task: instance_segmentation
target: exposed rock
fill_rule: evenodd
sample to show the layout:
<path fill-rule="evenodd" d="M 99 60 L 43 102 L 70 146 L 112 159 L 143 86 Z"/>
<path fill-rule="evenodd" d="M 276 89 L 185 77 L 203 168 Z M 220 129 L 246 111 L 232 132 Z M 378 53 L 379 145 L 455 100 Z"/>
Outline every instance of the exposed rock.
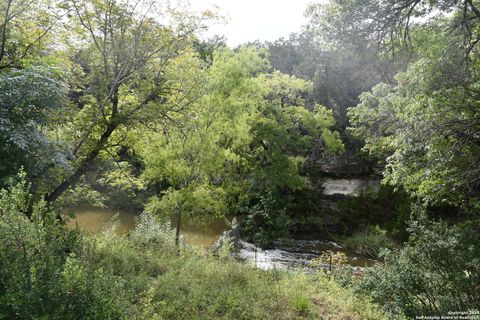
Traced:
<path fill-rule="evenodd" d="M 330 178 L 325 180 L 322 186 L 323 188 L 323 195 L 326 196 L 340 195 L 349 196 L 358 196 L 362 192 L 370 191 L 377 192 L 380 187 L 380 180 L 376 179 L 367 178 L 347 179 L 332 179 Z"/>

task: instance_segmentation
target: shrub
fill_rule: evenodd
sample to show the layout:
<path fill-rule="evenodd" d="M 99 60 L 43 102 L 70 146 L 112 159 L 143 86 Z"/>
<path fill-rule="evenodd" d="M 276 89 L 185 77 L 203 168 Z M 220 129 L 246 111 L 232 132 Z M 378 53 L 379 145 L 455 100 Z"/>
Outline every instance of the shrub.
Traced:
<path fill-rule="evenodd" d="M 295 310 L 301 315 L 308 315 L 312 307 L 312 304 L 310 300 L 306 297 L 302 295 L 296 295 L 298 296 L 294 296 L 292 303 Z"/>
<path fill-rule="evenodd" d="M 151 244 L 161 244 L 165 247 L 169 248 L 174 249 L 175 245 L 175 231 L 171 227 L 170 222 L 160 223 L 156 215 L 146 211 L 140 215 L 136 221 L 135 229 L 130 233 L 130 238 L 134 243 L 146 245 Z"/>
<path fill-rule="evenodd" d="M 362 292 L 369 292 L 377 303 L 383 306 L 393 314 L 404 314 L 409 317 L 420 315 L 440 315 L 445 314 L 449 311 L 465 311 L 480 308 L 480 238 L 470 225 L 452 226 L 442 222 L 412 222 L 409 229 L 410 239 L 403 249 L 391 251 L 387 250 L 382 253 L 386 263 L 377 266 L 368 272 L 361 285 Z"/>
<path fill-rule="evenodd" d="M 56 217 L 56 213 L 47 210 L 44 202 L 33 203 L 32 198 L 28 192 L 29 186 L 25 181 L 25 174 L 20 172 L 18 182 L 12 182 L 9 190 L 1 189 L 0 194 L 0 233 L 2 237 L 0 244 L 0 318 L 13 319 L 47 318 L 52 319 L 112 319 L 117 318 L 128 310 L 125 297 L 128 293 L 124 286 L 125 282 L 115 275 L 107 268 L 99 268 L 87 260 L 78 233 L 66 230 Z"/>
<path fill-rule="evenodd" d="M 265 247 L 271 244 L 273 240 L 281 238 L 288 238 L 291 223 L 291 219 L 284 210 L 280 208 L 273 196 L 270 193 L 265 196 L 263 196 L 257 204 L 250 209 L 247 218 L 244 220 L 242 229 L 247 235 L 252 242 L 261 247 Z"/>
<path fill-rule="evenodd" d="M 382 248 L 386 248 L 390 249 L 394 248 L 395 244 L 387 235 L 387 231 L 382 229 L 378 226 L 374 227 L 370 227 L 360 232 L 355 233 L 352 237 L 345 239 L 347 240 L 342 241 L 346 248 L 360 255 L 373 258 L 377 258 Z"/>
<path fill-rule="evenodd" d="M 35 204 L 30 218 L 23 213 L 30 212 L 29 205 L 32 201 L 22 175 L 20 181 L 9 190 L 0 191 L 0 283 L 0 319 L 233 319 L 317 319 L 326 316 L 335 319 L 384 319 L 375 306 L 332 281 L 313 275 L 259 270 L 231 259 L 220 259 L 191 250 L 189 246 L 179 254 L 173 245 L 171 230 L 161 226 L 151 215 L 143 214 L 131 237 L 117 235 L 113 228 L 101 234 L 90 236 L 68 231 L 57 221 L 55 213 L 47 210 L 43 202 Z"/>

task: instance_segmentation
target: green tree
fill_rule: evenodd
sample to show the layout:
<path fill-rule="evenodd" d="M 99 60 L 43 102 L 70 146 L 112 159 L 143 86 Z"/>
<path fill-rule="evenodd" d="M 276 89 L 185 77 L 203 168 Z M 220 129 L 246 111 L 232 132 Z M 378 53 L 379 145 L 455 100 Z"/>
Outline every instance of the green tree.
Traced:
<path fill-rule="evenodd" d="M 48 130 L 44 129 L 49 122 L 49 116 L 63 106 L 63 100 L 66 90 L 64 76 L 60 70 L 46 66 L 33 66 L 17 70 L 12 70 L 0 75 L 0 152 L 1 156 L 0 167 L 0 175 L 5 183 L 8 178 L 16 173 L 22 166 L 35 177 L 44 173 L 50 166 L 52 162 L 63 167 L 67 161 L 62 146 L 50 142 L 48 138 Z"/>
<path fill-rule="evenodd" d="M 212 18 L 212 13 L 206 13 L 201 19 L 183 12 L 168 12 L 173 25 L 161 24 L 161 17 L 166 12 L 161 12 L 153 2 L 146 2 L 139 6 L 134 2 L 124 2 L 104 0 L 100 1 L 67 1 L 68 10 L 72 13 L 72 25 L 78 32 L 73 33 L 73 42 L 79 44 L 73 50 L 75 64 L 72 69 L 76 77 L 72 79 L 72 102 L 69 112 L 65 112 L 63 132 L 62 138 L 70 144 L 74 160 L 71 163 L 73 170 L 56 172 L 56 184 L 45 196 L 46 202 L 53 202 L 86 173 L 92 170 L 98 157 L 106 153 L 112 153 L 125 139 L 125 135 L 140 124 L 149 125 L 156 122 L 168 121 L 171 113 L 180 112 L 190 104 L 183 92 L 195 90 L 195 77 L 191 77 L 186 84 L 174 77 L 175 72 L 170 67 L 176 59 L 181 59 L 187 53 L 196 31 L 203 28 L 203 18 Z"/>
<path fill-rule="evenodd" d="M 67 90 L 65 83 L 67 75 L 59 68 L 55 67 L 55 59 L 51 57 L 46 57 L 53 44 L 53 33 L 59 29 L 58 23 L 65 11 L 54 1 L 44 1 L 8 0 L 0 2 L 0 108 L 0 173 L 2 185 L 22 167 L 34 177 L 40 176 L 53 164 L 60 166 L 65 166 L 67 154 L 63 145 L 53 143 L 49 140 L 48 129 L 50 116 L 58 112 L 65 102 L 63 98 Z"/>
<path fill-rule="evenodd" d="M 177 118 L 178 127 L 171 126 L 159 133 L 147 135 L 137 147 L 145 162 L 144 176 L 150 184 L 156 184 L 159 188 L 156 192 L 172 188 L 160 197 L 154 197 L 150 209 L 168 215 L 176 215 L 178 227 L 182 215 L 199 216 L 220 216 L 228 212 L 244 212 L 266 192 L 280 193 L 303 188 L 306 180 L 302 175 L 305 162 L 313 143 L 322 143 L 331 153 L 343 150 L 337 134 L 328 130 L 334 123 L 333 115 L 322 106 L 315 106 L 312 112 L 304 107 L 304 98 L 311 89 L 311 84 L 303 80 L 275 72 L 267 75 L 268 64 L 262 53 L 252 48 L 243 48 L 236 52 L 221 50 L 214 53 L 213 63 L 205 75 L 205 94 L 195 102 L 189 112 Z M 212 199 L 200 201 L 194 197 L 196 192 Z"/>
<path fill-rule="evenodd" d="M 462 51 L 451 47 L 448 40 L 442 39 L 442 35 L 435 35 L 425 56 L 413 65 L 404 73 L 397 75 L 397 85 L 378 84 L 372 91 L 361 96 L 361 103 L 350 111 L 354 134 L 366 140 L 365 149 L 371 154 L 385 160 L 385 179 L 391 184 L 404 187 L 414 195 L 431 204 L 449 203 L 470 210 L 478 205 L 478 174 L 477 165 L 480 153 L 478 137 L 480 128 L 478 124 L 479 115 L 478 106 L 479 99 L 476 88 L 478 81 L 478 62 L 474 61 L 467 71 L 458 67 L 458 61 L 462 59 Z"/>
<path fill-rule="evenodd" d="M 153 197 L 147 209 L 167 217 L 174 216 L 178 236 L 182 218 L 187 215 L 197 221 L 224 215 L 228 208 L 232 209 L 235 204 L 234 198 L 241 198 L 245 190 L 245 183 L 242 179 L 248 167 L 245 157 L 245 152 L 251 139 L 247 120 L 251 117 L 256 94 L 251 91 L 250 76 L 254 73 L 265 69 L 266 62 L 252 49 L 244 49 L 238 55 L 225 49 L 215 52 L 212 66 L 202 74 L 204 85 L 201 90 L 204 94 L 197 100 L 187 112 L 174 118 L 176 125 L 170 124 L 160 130 L 148 133 L 136 147 L 145 164 L 144 178 L 151 185 L 164 186 L 157 190 L 158 195 Z M 247 97 L 251 92 L 252 101 L 248 102 Z"/>

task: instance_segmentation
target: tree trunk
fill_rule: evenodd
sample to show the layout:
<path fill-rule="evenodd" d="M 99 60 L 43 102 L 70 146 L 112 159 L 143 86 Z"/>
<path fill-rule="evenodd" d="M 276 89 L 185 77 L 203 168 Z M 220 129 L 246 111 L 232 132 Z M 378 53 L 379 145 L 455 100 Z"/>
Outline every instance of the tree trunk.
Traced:
<path fill-rule="evenodd" d="M 73 174 L 68 177 L 60 184 L 50 193 L 45 195 L 45 200 L 48 204 L 53 202 L 71 186 L 75 184 L 79 179 L 82 176 L 92 167 L 96 158 L 100 152 L 104 147 L 110 137 L 114 131 L 118 127 L 118 123 L 113 118 L 110 123 L 109 123 L 94 147 L 87 155 Z"/>
<path fill-rule="evenodd" d="M 176 216 L 176 227 L 175 240 L 175 244 L 177 249 L 177 253 L 179 256 L 180 252 L 179 240 L 180 236 L 181 220 L 181 214 L 179 211 Z"/>
<path fill-rule="evenodd" d="M 114 86 L 111 90 L 110 102 L 112 103 L 112 112 L 110 120 L 102 134 L 92 150 L 88 152 L 85 158 L 73 174 L 68 177 L 49 194 L 45 194 L 44 200 L 49 204 L 53 202 L 70 187 L 76 183 L 93 165 L 99 153 L 105 146 L 112 134 L 119 125 L 118 116 L 118 86 Z"/>

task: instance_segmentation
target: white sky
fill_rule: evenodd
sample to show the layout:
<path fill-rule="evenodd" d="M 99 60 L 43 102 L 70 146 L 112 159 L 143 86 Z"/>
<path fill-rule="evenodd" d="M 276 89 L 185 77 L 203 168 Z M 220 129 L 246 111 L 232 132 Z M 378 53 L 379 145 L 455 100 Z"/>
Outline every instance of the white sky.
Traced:
<path fill-rule="evenodd" d="M 211 27 L 209 35 L 216 34 L 220 34 L 225 35 L 229 46 L 235 46 L 239 44 L 255 40 L 270 41 L 283 37 L 287 37 L 291 32 L 299 32 L 307 20 L 304 16 L 304 12 L 308 4 L 315 0 L 189 0 L 194 11 L 208 8 L 214 5 L 218 6 L 220 10 L 220 14 L 227 17 L 227 25 L 215 25 Z"/>

